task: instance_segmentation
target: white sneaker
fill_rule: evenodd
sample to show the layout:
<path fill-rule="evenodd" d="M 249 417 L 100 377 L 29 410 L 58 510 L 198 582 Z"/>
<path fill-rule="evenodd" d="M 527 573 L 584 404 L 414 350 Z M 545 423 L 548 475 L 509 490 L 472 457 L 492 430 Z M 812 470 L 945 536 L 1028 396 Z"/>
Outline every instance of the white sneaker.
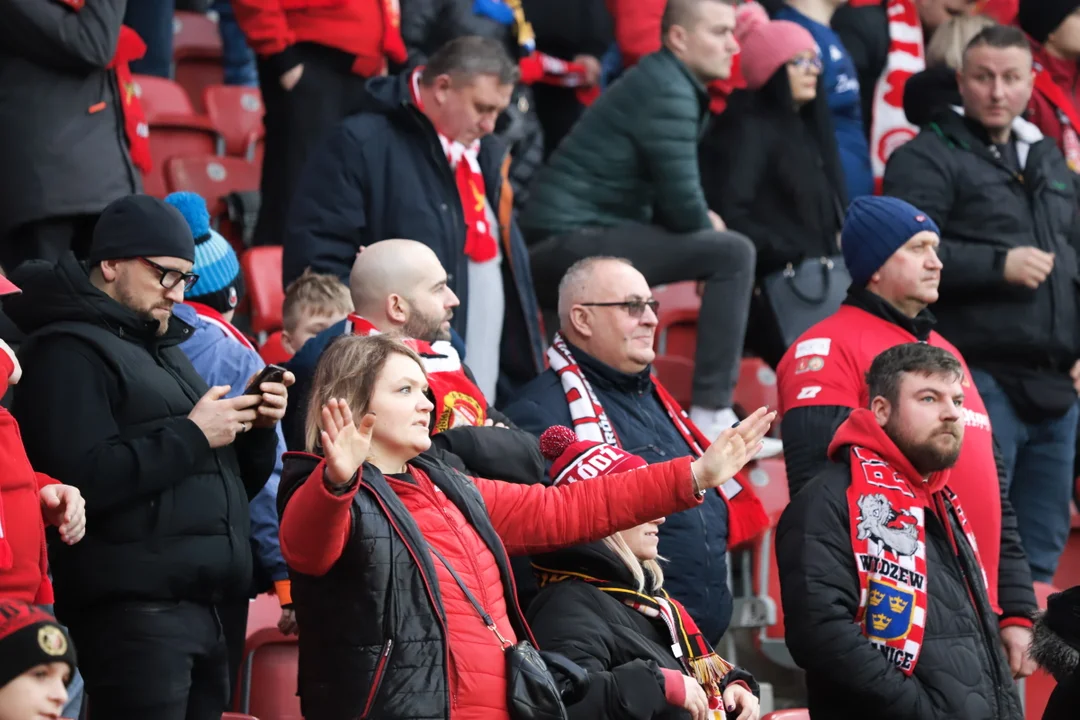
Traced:
<path fill-rule="evenodd" d="M 724 431 L 740 420 L 731 408 L 724 408 L 716 410 L 692 406 L 689 414 L 691 420 L 712 443 Z M 778 456 L 783 452 L 782 440 L 767 437 L 762 440 L 762 449 L 756 457 L 760 459 Z"/>

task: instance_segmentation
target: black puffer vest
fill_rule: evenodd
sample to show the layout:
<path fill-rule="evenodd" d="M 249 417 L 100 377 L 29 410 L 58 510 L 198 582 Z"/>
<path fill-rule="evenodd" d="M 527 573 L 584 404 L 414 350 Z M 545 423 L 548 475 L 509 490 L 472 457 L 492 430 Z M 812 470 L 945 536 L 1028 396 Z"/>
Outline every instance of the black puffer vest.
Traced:
<path fill-rule="evenodd" d="M 378 469 L 366 464 L 351 510 L 352 532 L 341 557 L 324 577 L 314 577 L 290 570 L 293 599 L 300 627 L 299 693 L 306 720 L 350 720 L 363 717 L 381 720 L 446 720 L 450 710 L 445 615 L 434 568 L 423 533 Z M 489 518 L 482 496 L 469 478 L 441 463 L 422 455 L 413 460 L 463 513 L 493 554 L 498 565 L 510 620 L 519 639 L 533 639 L 517 601 L 509 558 Z M 283 512 L 294 491 L 307 480 L 322 458 L 304 453 L 286 453 L 278 498 L 279 514 Z M 322 482 L 321 477 L 311 477 L 310 482 Z"/>

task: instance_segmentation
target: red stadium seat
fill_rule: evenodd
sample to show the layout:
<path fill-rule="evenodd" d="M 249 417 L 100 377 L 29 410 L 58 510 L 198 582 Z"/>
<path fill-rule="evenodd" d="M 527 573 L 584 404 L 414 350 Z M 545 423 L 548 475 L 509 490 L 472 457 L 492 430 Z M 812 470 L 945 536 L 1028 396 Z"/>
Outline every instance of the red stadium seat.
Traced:
<path fill-rule="evenodd" d="M 240 260 L 251 305 L 251 329 L 259 336 L 260 344 L 264 342 L 268 334 L 281 328 L 284 291 L 282 284 L 282 248 L 278 246 L 264 246 L 249 249 L 243 253 Z"/>
<path fill-rule="evenodd" d="M 681 282 L 653 288 L 653 295 L 660 303 L 658 316 L 659 322 L 656 335 L 656 347 L 658 354 L 662 355 L 683 357 L 692 362 L 695 356 L 698 317 L 700 309 L 700 299 L 696 293 L 696 282 Z"/>
<path fill-rule="evenodd" d="M 245 247 L 241 229 L 229 220 L 225 199 L 231 192 L 246 191 L 257 191 L 259 187 L 259 171 L 254 165 L 240 158 L 209 155 L 190 155 L 170 158 L 166 166 L 166 185 L 170 191 L 188 190 L 200 194 L 206 201 L 215 226 L 239 254 Z"/>
<path fill-rule="evenodd" d="M 264 593 L 251 602 L 249 611 L 247 637 L 240 681 L 240 690 L 237 694 L 238 710 L 264 720 L 302 720 L 297 692 L 298 664 L 298 647 L 295 636 L 285 637 L 276 627 L 281 612 L 277 597 Z"/>
<path fill-rule="evenodd" d="M 761 720 L 810 720 L 810 715 L 808 709 L 798 708 L 800 709 L 788 709 L 775 711 L 761 718 Z"/>
<path fill-rule="evenodd" d="M 256 144 L 263 134 L 263 107 L 260 91 L 256 88 L 220 85 L 215 85 L 204 89 L 204 102 L 209 118 L 225 141 L 226 154 L 252 159 Z"/>
<path fill-rule="evenodd" d="M 183 87 L 171 80 L 154 76 L 135 74 L 133 80 L 135 93 L 139 100 L 145 115 L 148 124 L 152 124 L 158 116 L 165 116 L 192 115 L 196 113 L 190 99 Z"/>
<path fill-rule="evenodd" d="M 226 712 L 222 714 L 222 720 L 258 720 L 258 719 L 250 715 L 234 712 Z"/>
<path fill-rule="evenodd" d="M 196 115 L 158 115 L 155 120 L 149 122 L 149 141 L 153 167 L 150 173 L 144 177 L 144 192 L 160 197 L 167 193 L 166 168 L 171 158 L 183 156 L 213 155 L 217 152 L 220 142 L 220 136 L 205 117 Z"/>
<path fill-rule="evenodd" d="M 205 14 L 179 11 L 173 17 L 173 58 L 175 79 L 187 92 L 197 112 L 204 112 L 203 91 L 208 86 L 222 84 L 224 79 L 222 60 L 223 54 L 218 25 Z"/>
<path fill-rule="evenodd" d="M 657 355 L 653 363 L 653 369 L 660 381 L 676 400 L 684 409 L 690 407 L 694 366 L 692 361 L 680 356 Z"/>
<path fill-rule="evenodd" d="M 270 334 L 265 341 L 259 348 L 259 353 L 265 363 L 272 364 L 280 364 L 288 361 L 293 355 L 284 348 L 281 338 L 282 331 L 278 330 Z"/>
<path fill-rule="evenodd" d="M 741 361 L 739 378 L 734 393 L 733 401 L 736 407 L 742 410 L 743 414 L 749 414 L 766 404 L 774 410 L 778 407 L 778 386 L 775 372 L 761 359 L 754 357 L 748 357 Z M 780 424 L 777 420 L 773 427 L 778 430 Z"/>

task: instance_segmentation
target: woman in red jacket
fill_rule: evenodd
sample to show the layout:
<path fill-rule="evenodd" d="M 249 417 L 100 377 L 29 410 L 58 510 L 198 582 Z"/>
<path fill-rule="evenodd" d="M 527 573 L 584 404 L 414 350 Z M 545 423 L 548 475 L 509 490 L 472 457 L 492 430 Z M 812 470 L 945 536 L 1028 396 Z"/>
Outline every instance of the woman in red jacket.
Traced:
<path fill-rule="evenodd" d="M 449 718 L 453 720 L 508 719 L 504 646 L 532 638 L 518 603 L 507 554 L 531 554 L 599 539 L 653 518 L 689 508 L 700 501 L 700 493 L 728 481 L 756 451 L 774 416 L 763 408 L 723 435 L 696 462 L 686 458 L 559 488 L 467 478 L 428 455 L 431 404 L 421 363 L 411 350 L 385 336 L 340 338 L 326 350 L 315 373 L 308 422 L 309 447 L 321 447 L 325 456 L 287 454 L 280 492 L 282 550 L 293 574 L 293 596 L 300 628 L 300 693 L 303 713 L 308 720 L 328 718 Z M 488 627 L 450 572 L 454 570 L 493 621 Z M 353 420 L 352 407 L 363 417 L 358 426 Z"/>

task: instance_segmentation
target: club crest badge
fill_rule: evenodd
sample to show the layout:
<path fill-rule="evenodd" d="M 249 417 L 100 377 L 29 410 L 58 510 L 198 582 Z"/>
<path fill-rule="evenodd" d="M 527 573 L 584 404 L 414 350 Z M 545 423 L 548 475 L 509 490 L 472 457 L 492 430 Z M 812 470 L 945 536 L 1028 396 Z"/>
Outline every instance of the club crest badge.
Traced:
<path fill-rule="evenodd" d="M 913 612 L 915 605 L 915 594 L 911 591 L 879 579 L 872 579 L 868 586 L 868 603 L 864 619 L 865 634 L 868 638 L 887 642 L 905 638 L 912 628 Z"/>

